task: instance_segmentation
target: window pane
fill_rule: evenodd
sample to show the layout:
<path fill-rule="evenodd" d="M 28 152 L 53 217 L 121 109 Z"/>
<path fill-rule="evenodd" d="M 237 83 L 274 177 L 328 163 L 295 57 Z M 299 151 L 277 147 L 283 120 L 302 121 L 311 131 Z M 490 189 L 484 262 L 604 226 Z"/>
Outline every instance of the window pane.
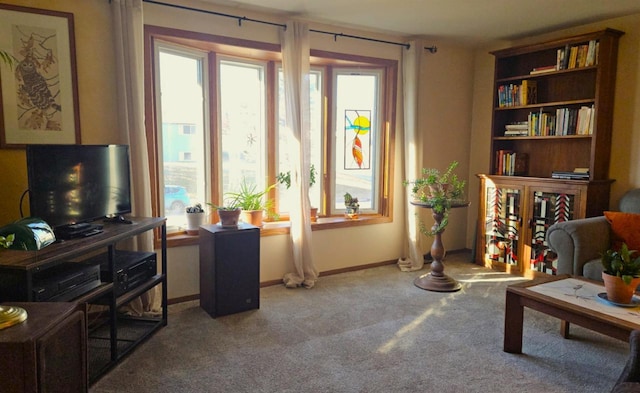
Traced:
<path fill-rule="evenodd" d="M 266 187 L 266 112 L 264 66 L 254 64 L 223 60 L 219 62 L 220 112 L 221 146 L 223 179 L 222 194 L 238 190 L 244 178 L 248 184 L 255 184 L 260 191 Z"/>
<path fill-rule="evenodd" d="M 381 79 L 379 73 L 360 73 L 356 74 L 345 71 L 337 71 L 334 82 L 335 90 L 335 105 L 334 164 L 334 209 L 339 212 L 344 210 L 344 194 L 348 192 L 354 197 L 358 198 L 361 211 L 376 211 L 378 169 L 379 165 L 379 142 L 380 128 L 378 119 L 379 113 L 378 107 L 380 90 L 379 85 Z"/>
<path fill-rule="evenodd" d="M 310 73 L 310 131 L 311 135 L 310 148 L 310 162 L 314 166 L 316 171 L 315 184 L 310 188 L 309 195 L 312 207 L 319 207 L 321 202 L 321 182 L 320 173 L 322 166 L 322 81 L 323 73 L 319 70 L 312 70 Z M 290 146 L 289 142 L 292 137 L 285 127 L 286 119 L 284 92 L 284 76 L 281 69 L 279 73 L 278 92 L 278 96 L 279 100 L 278 105 L 279 125 L 278 130 L 279 139 L 278 146 L 278 172 L 285 172 L 291 169 L 291 165 L 290 156 L 289 152 Z M 284 185 L 279 185 L 278 201 L 279 205 L 279 213 L 287 213 L 291 198 Z"/>
<path fill-rule="evenodd" d="M 205 149 L 204 118 L 203 58 L 196 55 L 160 48 L 159 55 L 160 117 L 162 128 L 160 157 L 162 157 L 161 175 L 160 180 L 164 191 L 162 195 L 164 214 L 171 229 L 185 224 L 185 207 L 198 202 L 203 203 L 207 201 L 207 194 L 205 184 Z"/>

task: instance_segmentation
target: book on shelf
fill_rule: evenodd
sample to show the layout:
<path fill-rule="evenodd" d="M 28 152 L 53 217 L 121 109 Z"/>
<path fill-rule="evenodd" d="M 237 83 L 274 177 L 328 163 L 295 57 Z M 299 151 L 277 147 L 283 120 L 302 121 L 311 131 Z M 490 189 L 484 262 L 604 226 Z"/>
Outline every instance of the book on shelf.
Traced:
<path fill-rule="evenodd" d="M 552 178 L 558 179 L 581 180 L 588 180 L 589 178 L 589 173 L 587 169 L 587 172 L 565 171 L 552 171 Z"/>
<path fill-rule="evenodd" d="M 517 176 L 525 176 L 528 170 L 528 154 L 514 152 L 510 150 L 496 150 L 495 169 L 496 175 Z"/>
<path fill-rule="evenodd" d="M 537 103 L 537 85 L 536 81 L 528 80 L 524 79 L 520 87 L 521 97 L 520 101 L 521 105 L 529 105 Z"/>
<path fill-rule="evenodd" d="M 535 81 L 524 80 L 519 84 L 512 84 L 500 85 L 498 88 L 498 107 L 502 108 L 505 107 L 510 107 L 533 104 L 537 102 L 537 85 Z"/>
<path fill-rule="evenodd" d="M 546 66 L 538 67 L 533 68 L 531 72 L 530 70 L 530 75 L 542 74 L 545 73 L 557 71 L 557 67 L 554 63 L 554 65 L 550 65 Z"/>
<path fill-rule="evenodd" d="M 599 44 L 598 40 L 592 40 L 587 43 L 579 44 L 571 46 L 567 44 L 564 48 L 557 49 L 556 62 L 557 70 L 561 70 L 592 66 L 597 64 Z"/>

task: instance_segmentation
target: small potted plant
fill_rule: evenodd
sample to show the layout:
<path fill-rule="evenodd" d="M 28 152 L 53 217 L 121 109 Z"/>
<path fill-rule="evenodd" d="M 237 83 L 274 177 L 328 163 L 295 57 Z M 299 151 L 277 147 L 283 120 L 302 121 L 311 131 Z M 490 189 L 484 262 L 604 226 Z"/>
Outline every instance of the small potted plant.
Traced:
<path fill-rule="evenodd" d="M 206 214 L 201 204 L 198 203 L 194 205 L 186 207 L 187 226 L 186 231 L 188 235 L 197 235 L 199 231 L 199 228 L 204 222 Z"/>
<path fill-rule="evenodd" d="M 420 225 L 421 232 L 426 235 L 431 236 L 443 231 L 448 224 L 448 215 L 451 208 L 454 204 L 463 202 L 464 189 L 466 184 L 465 180 L 460 180 L 454 172 L 458 165 L 458 161 L 452 161 L 444 172 L 440 172 L 437 168 L 422 168 L 422 177 L 414 180 L 409 180 L 402 182 L 405 186 L 410 185 L 412 197 L 416 203 L 423 204 L 430 207 L 435 214 L 442 215 L 442 218 L 439 224 L 429 229 L 422 222 Z"/>
<path fill-rule="evenodd" d="M 354 197 L 348 192 L 344 194 L 345 212 L 345 216 L 350 219 L 357 219 L 359 212 L 359 202 L 357 197 Z"/>
<path fill-rule="evenodd" d="M 228 200 L 223 206 L 219 206 L 211 203 L 207 203 L 210 207 L 217 211 L 217 213 L 220 219 L 220 226 L 224 228 L 237 228 L 241 212 L 241 208 L 237 206 L 232 202 Z"/>
<path fill-rule="evenodd" d="M 286 172 L 280 172 L 276 177 L 278 182 L 286 187 L 287 191 L 291 185 L 291 171 Z M 310 167 L 309 187 L 312 188 L 316 181 L 317 171 L 314 165 L 312 163 Z M 317 215 L 318 207 L 311 207 L 310 211 L 312 223 L 317 221 Z"/>
<path fill-rule="evenodd" d="M 629 250 L 627 244 L 623 243 L 619 250 L 609 249 L 602 256 L 601 261 L 604 269 L 602 275 L 607 295 L 607 300 L 614 303 L 625 304 L 630 304 L 634 293 L 640 282 L 640 257 L 634 257 L 636 250 Z"/>
<path fill-rule="evenodd" d="M 237 192 L 230 192 L 226 194 L 232 206 L 242 209 L 241 215 L 243 221 L 262 228 L 263 222 L 263 215 L 265 210 L 271 216 L 273 216 L 273 200 L 267 198 L 268 193 L 277 185 L 273 184 L 262 190 L 258 190 L 256 184 L 249 184 L 244 178 Z"/>

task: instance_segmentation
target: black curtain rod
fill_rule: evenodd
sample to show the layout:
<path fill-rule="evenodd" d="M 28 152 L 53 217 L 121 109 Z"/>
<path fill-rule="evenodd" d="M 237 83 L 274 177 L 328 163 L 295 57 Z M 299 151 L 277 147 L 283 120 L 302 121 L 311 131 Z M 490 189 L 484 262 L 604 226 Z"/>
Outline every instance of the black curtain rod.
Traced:
<path fill-rule="evenodd" d="M 235 19 L 238 21 L 238 25 L 241 26 L 243 21 L 247 21 L 280 27 L 286 30 L 286 24 L 281 24 L 272 22 L 249 18 L 245 16 L 240 16 L 194 8 L 185 6 L 166 3 L 154 0 L 143 0 L 143 2 L 177 8 L 185 10 L 198 12 Z M 321 30 L 309 29 L 310 32 L 325 34 L 334 36 L 334 41 L 339 37 L 343 37 L 363 40 L 400 46 L 402 46 L 409 50 L 410 44 L 374 39 L 365 37 L 340 33 L 335 33 Z M 437 46 L 432 46 L 430 47 L 425 47 L 423 48 L 433 53 L 437 52 Z"/>

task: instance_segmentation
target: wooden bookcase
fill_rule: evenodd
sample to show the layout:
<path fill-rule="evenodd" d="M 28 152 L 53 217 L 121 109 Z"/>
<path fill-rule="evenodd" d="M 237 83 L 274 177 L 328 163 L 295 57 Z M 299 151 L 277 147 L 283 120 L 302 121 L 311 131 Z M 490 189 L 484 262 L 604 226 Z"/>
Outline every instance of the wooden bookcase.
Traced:
<path fill-rule="evenodd" d="M 546 248 L 546 229 L 555 222 L 598 215 L 608 208 L 611 180 L 608 179 L 618 44 L 623 32 L 607 29 L 601 31 L 530 45 L 516 47 L 490 52 L 495 56 L 494 95 L 492 114 L 490 162 L 489 173 L 477 175 L 481 178 L 476 263 L 525 274 L 540 271 L 553 274 L 553 256 Z M 571 172 L 576 168 L 588 169 L 588 176 L 581 180 L 552 178 L 552 172 Z M 584 54 L 576 56 L 575 62 L 563 61 L 562 52 L 570 54 L 572 50 Z M 525 135 L 511 135 L 505 131 L 513 128 L 526 128 Z M 583 107 L 582 119 L 589 119 L 584 123 L 579 123 L 577 117 Z M 527 98 L 523 96 L 522 87 L 528 85 Z M 515 153 L 516 159 L 506 156 Z"/>

